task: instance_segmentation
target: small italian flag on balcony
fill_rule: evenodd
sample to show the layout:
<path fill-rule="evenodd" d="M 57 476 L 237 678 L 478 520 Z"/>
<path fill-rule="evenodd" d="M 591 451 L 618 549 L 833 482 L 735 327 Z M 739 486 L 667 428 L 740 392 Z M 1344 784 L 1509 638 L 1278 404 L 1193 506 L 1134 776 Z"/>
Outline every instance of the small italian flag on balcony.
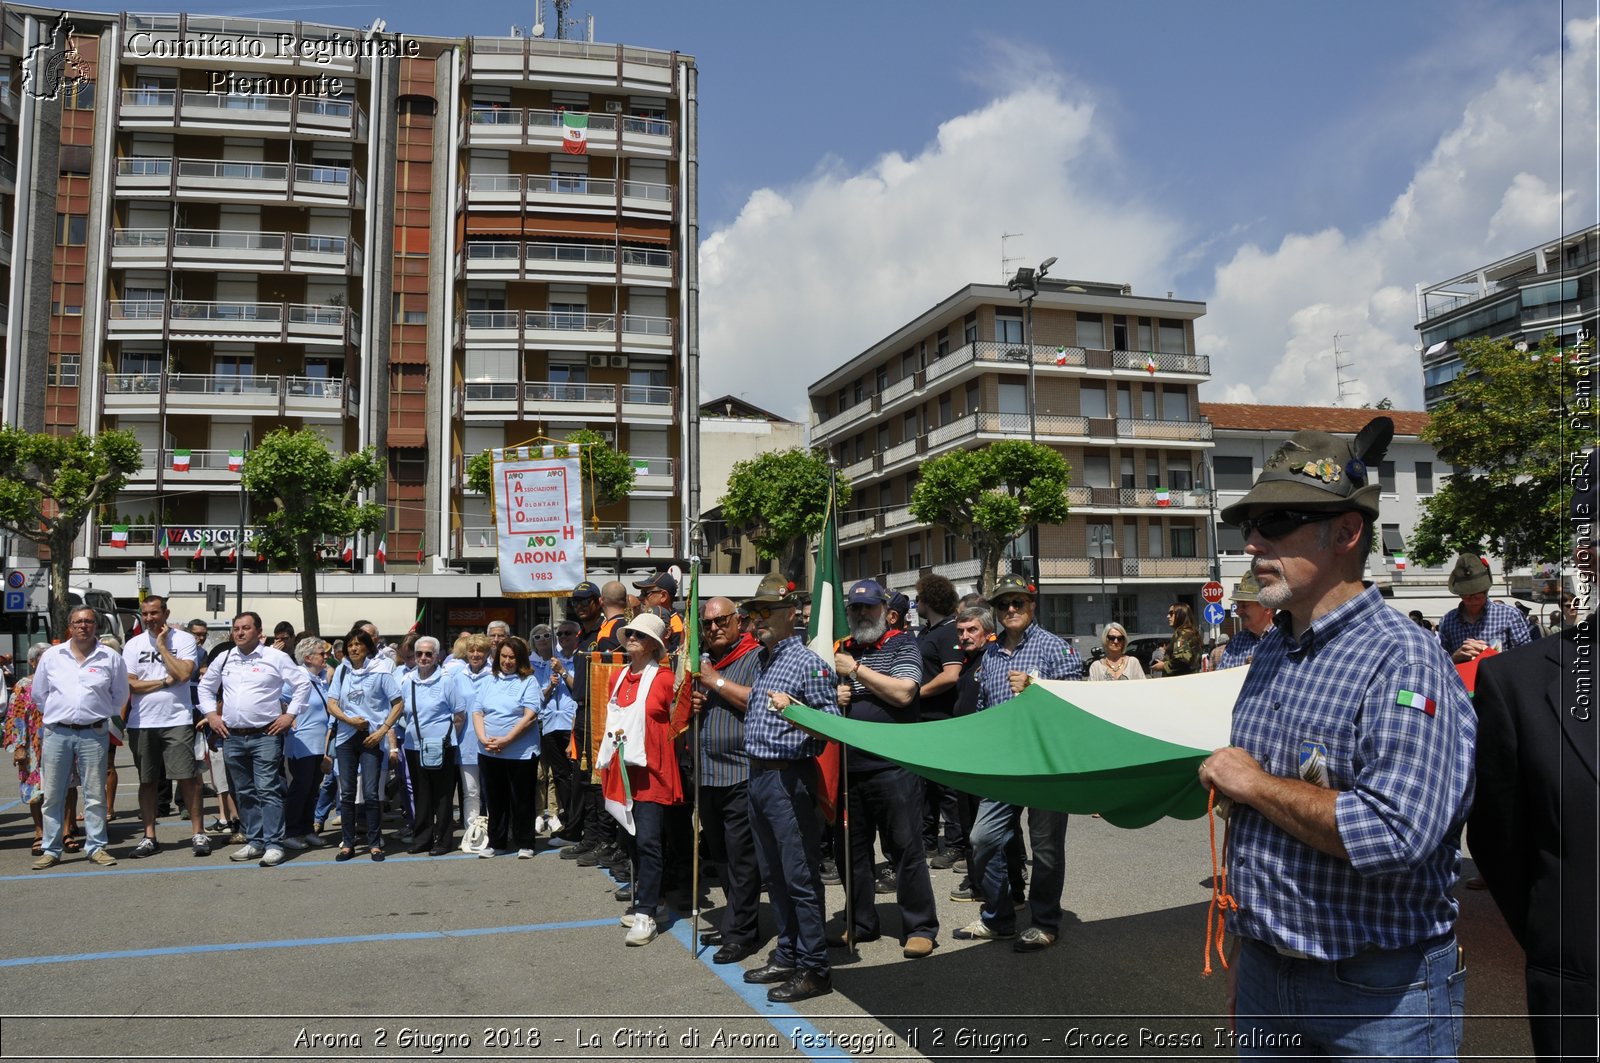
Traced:
<path fill-rule="evenodd" d="M 1065 346 L 1057 346 L 1055 353 L 1055 364 L 1059 367 L 1065 366 L 1067 362 L 1067 354 Z"/>
<path fill-rule="evenodd" d="M 188 449 L 173 450 L 172 467 L 175 472 L 186 472 L 190 471 L 192 452 Z"/>
<path fill-rule="evenodd" d="M 159 542 L 159 551 L 164 560 L 170 561 L 171 551 L 170 538 L 167 529 L 163 526 Z"/>
<path fill-rule="evenodd" d="M 113 526 L 109 546 L 116 549 L 126 549 L 129 542 L 129 526 L 125 524 L 118 524 Z"/>
<path fill-rule="evenodd" d="M 241 450 L 230 450 L 228 460 L 228 470 L 231 472 L 241 472 L 244 459 L 244 452 Z"/>
<path fill-rule="evenodd" d="M 1171 499 L 1169 490 L 1165 488 L 1161 488 L 1156 491 L 1155 495 L 1156 505 L 1159 507 L 1171 507 Z"/>
<path fill-rule="evenodd" d="M 1393 561 L 1396 571 L 1404 571 L 1407 564 L 1407 559 L 1405 555 L 1397 553 L 1393 555 Z"/>
<path fill-rule="evenodd" d="M 563 123 L 564 131 L 563 150 L 569 154 L 582 155 L 587 154 L 587 134 L 589 119 L 588 113 L 577 113 L 568 111 L 563 113 Z"/>
<path fill-rule="evenodd" d="M 386 564 L 387 560 L 386 547 L 386 537 L 379 541 L 376 551 L 376 559 L 381 564 Z"/>
<path fill-rule="evenodd" d="M 642 543 L 645 556 L 648 557 L 651 555 L 651 535 L 649 531 L 646 531 L 643 536 Z"/>
<path fill-rule="evenodd" d="M 1153 375 L 1158 371 L 1158 366 L 1153 354 L 1147 354 L 1145 369 L 1148 374 Z"/>

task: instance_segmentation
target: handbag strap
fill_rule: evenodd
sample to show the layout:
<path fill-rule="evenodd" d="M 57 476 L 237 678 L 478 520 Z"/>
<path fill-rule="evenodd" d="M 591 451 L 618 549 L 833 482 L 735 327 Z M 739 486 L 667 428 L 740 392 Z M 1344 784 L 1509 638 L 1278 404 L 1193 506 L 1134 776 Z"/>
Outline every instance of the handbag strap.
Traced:
<path fill-rule="evenodd" d="M 417 737 L 417 745 L 419 756 L 422 748 L 423 736 L 420 726 L 420 720 L 416 711 L 416 681 L 413 676 L 408 683 L 411 695 L 409 708 L 411 714 L 413 730 Z M 447 721 L 443 737 L 447 739 L 452 728 L 452 724 Z M 440 681 L 444 681 L 442 675 Z"/>

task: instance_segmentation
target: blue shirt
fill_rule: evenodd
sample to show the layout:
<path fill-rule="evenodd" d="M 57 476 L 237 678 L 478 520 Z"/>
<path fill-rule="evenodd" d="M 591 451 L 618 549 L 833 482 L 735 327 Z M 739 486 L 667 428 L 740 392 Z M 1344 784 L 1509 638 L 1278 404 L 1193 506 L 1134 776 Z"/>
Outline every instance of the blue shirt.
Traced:
<path fill-rule="evenodd" d="M 310 693 L 306 706 L 295 719 L 294 728 L 284 736 L 284 757 L 290 759 L 325 755 L 327 735 L 332 719 L 327 708 L 329 685 L 324 673 L 312 674 L 308 671 Z M 285 682 L 281 701 L 287 706 L 294 694 L 291 685 Z"/>
<path fill-rule="evenodd" d="M 475 711 L 483 720 L 485 735 L 491 737 L 506 735 L 522 719 L 525 710 L 532 709 L 537 713 L 542 703 L 542 691 L 536 678 L 497 673 L 483 684 Z M 480 747 L 478 756 L 522 760 L 536 758 L 541 729 L 536 721 L 522 732 L 509 746 L 494 754 Z"/>
<path fill-rule="evenodd" d="M 471 716 L 475 710 L 488 681 L 493 678 L 493 671 L 488 664 L 475 673 L 464 663 L 448 677 L 455 682 L 459 695 L 458 704 L 467 717 L 457 734 L 459 763 L 466 765 L 477 765 L 480 748 Z"/>
<path fill-rule="evenodd" d="M 873 645 L 858 644 L 853 638 L 843 641 L 839 651 L 856 659 L 859 664 L 896 679 L 911 680 L 920 687 L 923 676 L 922 650 L 915 636 L 908 632 L 890 631 Z M 898 707 L 872 693 L 857 677 L 851 684 L 850 702 L 842 713 L 852 719 L 883 723 L 916 723 L 920 717 L 919 697 L 915 694 L 907 707 Z M 880 771 L 895 766 L 892 762 L 854 747 L 847 747 L 848 768 L 853 772 Z"/>
<path fill-rule="evenodd" d="M 564 679 L 557 679 L 554 689 L 543 702 L 540 711 L 541 730 L 545 732 L 558 731 L 568 731 L 572 729 L 578 707 L 574 694 Z M 543 691 L 550 683 L 554 670 L 553 661 L 540 658 L 532 662 L 533 672 L 540 686 L 542 698 Z M 575 676 L 576 670 L 573 657 L 557 655 L 566 673 Z"/>
<path fill-rule="evenodd" d="M 1003 631 L 985 647 L 979 666 L 978 682 L 979 690 L 978 708 L 982 709 L 1009 701 L 1013 696 L 1009 678 L 1010 671 L 1036 674 L 1040 678 L 1062 680 L 1083 680 L 1082 660 L 1065 641 L 1033 623 L 1026 628 L 1017 647 L 1013 651 L 1004 644 L 1007 634 Z"/>
<path fill-rule="evenodd" d="M 1460 836 L 1473 793 L 1476 720 L 1458 674 L 1432 635 L 1384 603 L 1377 589 L 1371 587 L 1316 620 L 1297 640 L 1290 633 L 1290 617 L 1282 613 L 1258 647 L 1234 708 L 1231 740 L 1275 776 L 1315 781 L 1336 791 L 1335 821 L 1350 861 L 1319 852 L 1274 825 L 1254 809 L 1235 805 L 1230 828 L 1229 885 L 1241 908 L 1231 916 L 1237 933 L 1325 960 L 1348 958 L 1369 945 L 1387 949 L 1411 945 L 1451 931 L 1458 911 L 1452 890 L 1458 877 Z"/>
<path fill-rule="evenodd" d="M 1462 609 L 1458 607 L 1445 614 L 1439 623 L 1438 638 L 1447 655 L 1455 653 L 1468 638 L 1476 639 L 1505 651 L 1532 642 L 1527 623 L 1518 610 L 1501 602 L 1488 600 L 1476 623 L 1468 622 Z"/>
<path fill-rule="evenodd" d="M 400 695 L 392 672 L 380 669 L 369 659 L 362 669 L 357 670 L 346 661 L 337 668 L 328 696 L 337 702 L 345 715 L 364 717 L 371 725 L 366 732 L 359 732 L 344 721 L 337 721 L 335 744 L 342 745 L 358 734 L 369 735 L 382 726 L 392 709 L 393 703 Z"/>
<path fill-rule="evenodd" d="M 421 679 L 414 668 L 408 671 L 399 684 L 404 707 L 400 721 L 406 724 L 403 734 L 405 748 L 414 751 L 420 750 L 418 731 L 430 738 L 444 737 L 446 745 L 454 745 L 453 715 L 463 710 L 461 691 L 454 679 L 437 668 L 427 680 Z"/>
<path fill-rule="evenodd" d="M 839 715 L 836 693 L 838 677 L 831 667 L 807 647 L 799 636 L 789 636 L 772 649 L 763 648 L 758 654 L 760 669 L 752 687 L 744 723 L 745 751 L 751 757 L 769 760 L 788 760 L 816 756 L 824 749 L 825 741 L 810 735 L 791 724 L 770 706 L 770 694 L 782 691 L 799 703 L 832 715 Z"/>
<path fill-rule="evenodd" d="M 1262 640 L 1263 636 L 1244 628 L 1230 637 L 1226 645 L 1218 669 L 1225 669 L 1248 665 Z"/>

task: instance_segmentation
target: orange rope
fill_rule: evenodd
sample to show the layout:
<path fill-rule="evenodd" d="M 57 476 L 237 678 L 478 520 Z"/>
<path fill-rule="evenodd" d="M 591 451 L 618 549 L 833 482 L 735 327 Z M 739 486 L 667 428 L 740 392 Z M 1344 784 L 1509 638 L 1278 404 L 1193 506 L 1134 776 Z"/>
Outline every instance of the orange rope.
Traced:
<path fill-rule="evenodd" d="M 1225 826 L 1220 861 L 1215 828 L 1217 791 L 1213 788 L 1209 791 L 1207 815 L 1210 840 L 1212 871 L 1212 895 L 1208 909 L 1205 950 L 1204 976 L 1213 974 L 1211 959 L 1213 945 L 1222 968 L 1228 968 L 1223 945 L 1225 930 L 1226 910 L 1238 910 L 1239 905 L 1228 891 L 1226 861 L 1229 828 Z"/>

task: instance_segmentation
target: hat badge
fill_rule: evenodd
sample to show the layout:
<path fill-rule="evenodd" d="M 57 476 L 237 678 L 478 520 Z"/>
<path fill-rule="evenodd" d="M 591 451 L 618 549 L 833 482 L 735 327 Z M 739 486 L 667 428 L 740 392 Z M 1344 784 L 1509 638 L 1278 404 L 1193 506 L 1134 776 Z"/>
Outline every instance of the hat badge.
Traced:
<path fill-rule="evenodd" d="M 1339 464 L 1328 458 L 1300 462 L 1293 462 L 1289 464 L 1290 471 L 1319 479 L 1325 483 L 1336 483 L 1343 477 L 1343 472 Z"/>

